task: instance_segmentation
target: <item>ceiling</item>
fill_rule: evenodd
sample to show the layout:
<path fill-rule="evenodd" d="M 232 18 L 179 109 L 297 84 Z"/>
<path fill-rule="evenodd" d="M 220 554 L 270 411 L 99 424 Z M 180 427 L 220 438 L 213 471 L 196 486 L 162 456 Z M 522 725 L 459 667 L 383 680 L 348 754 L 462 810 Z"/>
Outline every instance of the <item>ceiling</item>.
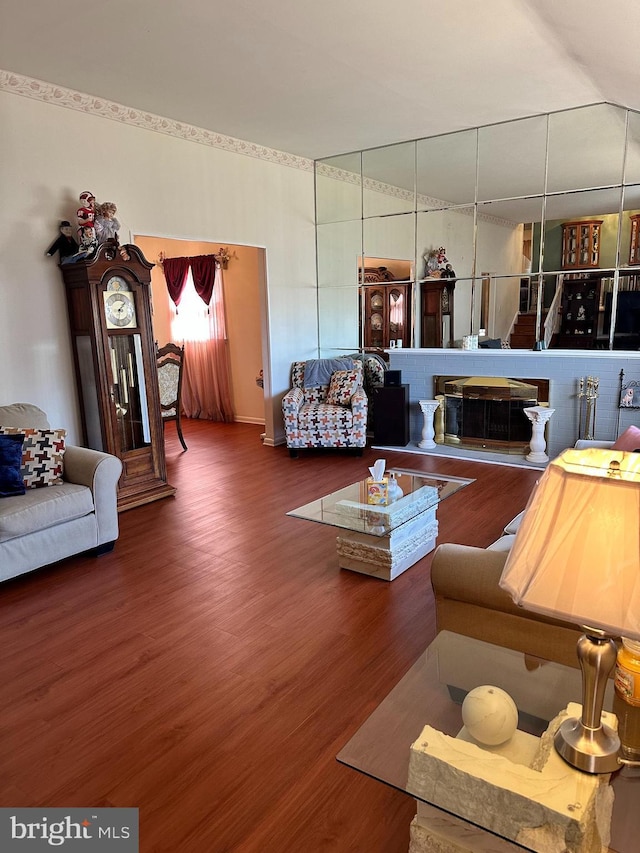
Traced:
<path fill-rule="evenodd" d="M 313 159 L 339 153 L 605 100 L 640 110 L 640 72 L 636 57 L 640 23 L 640 4 L 631 0 L 479 0 L 325 0 L 311 3 L 298 0 L 180 0 L 119 0 L 82 6 L 75 0 L 0 1 L 0 68 L 268 147 Z"/>

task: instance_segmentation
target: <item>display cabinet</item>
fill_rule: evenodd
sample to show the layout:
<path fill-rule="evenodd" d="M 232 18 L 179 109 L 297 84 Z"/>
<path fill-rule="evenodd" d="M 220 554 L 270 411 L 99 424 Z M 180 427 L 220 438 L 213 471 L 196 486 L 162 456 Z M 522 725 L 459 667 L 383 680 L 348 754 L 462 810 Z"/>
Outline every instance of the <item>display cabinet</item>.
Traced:
<path fill-rule="evenodd" d="M 384 284 L 364 284 L 360 289 L 362 328 L 362 344 L 364 348 L 386 348 L 397 345 L 399 340 L 402 347 L 411 346 L 411 282 Z"/>
<path fill-rule="evenodd" d="M 598 333 L 600 302 L 601 279 L 595 276 L 590 278 L 572 279 L 565 279 L 563 283 L 560 330 L 555 343 L 559 348 L 570 348 L 589 349 L 595 346 Z"/>
<path fill-rule="evenodd" d="M 150 270 L 153 266 L 135 245 L 123 246 L 123 257 L 116 247 L 107 243 L 100 246 L 93 258 L 60 266 L 65 285 L 78 393 L 86 446 L 113 454 L 122 460 L 123 470 L 118 487 L 118 509 L 123 510 L 175 494 L 175 489 L 167 483 L 163 435 L 150 304 Z"/>
<path fill-rule="evenodd" d="M 429 279 L 422 282 L 421 289 L 421 346 L 425 348 L 441 348 L 446 345 L 452 348 L 454 341 L 454 296 L 455 282 L 449 278 Z"/>
<path fill-rule="evenodd" d="M 573 270 L 597 268 L 599 264 L 601 227 L 604 220 L 586 220 L 562 223 L 562 259 L 561 264 L 563 270 Z"/>
<path fill-rule="evenodd" d="M 640 214 L 630 216 L 630 229 L 631 227 L 630 241 L 629 264 L 632 265 L 636 265 L 640 264 Z"/>

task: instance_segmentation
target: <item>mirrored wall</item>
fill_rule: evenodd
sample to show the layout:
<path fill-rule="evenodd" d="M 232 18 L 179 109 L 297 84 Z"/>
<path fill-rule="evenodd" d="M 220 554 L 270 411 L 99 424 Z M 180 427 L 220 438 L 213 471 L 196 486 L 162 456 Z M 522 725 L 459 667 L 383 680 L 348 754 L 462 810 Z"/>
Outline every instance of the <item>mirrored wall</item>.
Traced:
<path fill-rule="evenodd" d="M 533 315 L 533 345 L 579 349 L 640 349 L 640 114 L 611 104 L 599 104 L 326 158 L 315 163 L 319 330 L 322 354 L 371 346 L 457 346 L 466 335 L 478 335 L 493 343 L 511 339 L 521 314 Z"/>

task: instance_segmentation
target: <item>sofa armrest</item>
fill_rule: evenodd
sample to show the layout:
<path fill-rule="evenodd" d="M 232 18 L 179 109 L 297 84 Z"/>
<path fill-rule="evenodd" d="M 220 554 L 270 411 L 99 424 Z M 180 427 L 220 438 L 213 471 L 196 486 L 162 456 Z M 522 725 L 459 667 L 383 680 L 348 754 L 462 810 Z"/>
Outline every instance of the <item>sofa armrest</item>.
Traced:
<path fill-rule="evenodd" d="M 575 625 L 532 612 L 515 604 L 507 592 L 499 588 L 499 580 L 509 552 L 452 544 L 443 544 L 436 549 L 431 566 L 431 579 L 435 597 L 437 631 L 447 630 L 548 660 L 554 660 L 569 666 L 577 666 L 576 643 L 582 631 Z"/>
<path fill-rule="evenodd" d="M 294 387 L 287 392 L 283 398 L 282 405 L 285 418 L 287 414 L 293 414 L 297 419 L 297 414 L 304 401 L 304 393 L 302 389 L 298 387 Z"/>
<path fill-rule="evenodd" d="M 521 614 L 523 609 L 515 605 L 508 593 L 499 587 L 498 582 L 508 555 L 507 551 L 489 550 L 477 547 L 446 543 L 439 546 L 434 555 L 431 568 L 431 580 L 436 598 L 446 598 L 484 606 L 492 609 Z"/>
<path fill-rule="evenodd" d="M 122 461 L 115 456 L 87 448 L 67 445 L 64 457 L 64 479 L 69 482 L 86 486 L 91 489 L 98 527 L 98 546 L 113 541 L 118 537 L 117 486 L 122 469 Z"/>

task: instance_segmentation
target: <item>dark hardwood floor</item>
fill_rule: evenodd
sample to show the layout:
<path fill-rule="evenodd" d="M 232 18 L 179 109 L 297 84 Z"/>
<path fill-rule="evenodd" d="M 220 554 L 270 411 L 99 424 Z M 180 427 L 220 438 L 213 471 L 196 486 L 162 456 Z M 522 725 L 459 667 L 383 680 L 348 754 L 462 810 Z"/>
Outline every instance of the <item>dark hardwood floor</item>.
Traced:
<path fill-rule="evenodd" d="M 285 448 L 262 447 L 259 426 L 184 421 L 188 452 L 183 453 L 172 425 L 165 430 L 169 476 L 177 495 L 121 514 L 121 535 L 113 552 L 100 558 L 76 557 L 0 586 L 0 806 L 139 806 L 142 853 L 317 853 L 321 851 L 406 852 L 414 803 L 410 798 L 335 762 L 335 754 L 423 651 L 435 634 L 429 556 L 391 583 L 337 569 L 334 529 L 285 516 L 286 511 L 367 475 L 367 468 L 382 453 L 367 449 L 360 458 L 337 451 L 308 451 L 291 461 Z M 384 454 L 390 464 L 476 478 L 475 482 L 441 504 L 439 540 L 486 546 L 525 504 L 538 471 L 395 452 Z"/>

